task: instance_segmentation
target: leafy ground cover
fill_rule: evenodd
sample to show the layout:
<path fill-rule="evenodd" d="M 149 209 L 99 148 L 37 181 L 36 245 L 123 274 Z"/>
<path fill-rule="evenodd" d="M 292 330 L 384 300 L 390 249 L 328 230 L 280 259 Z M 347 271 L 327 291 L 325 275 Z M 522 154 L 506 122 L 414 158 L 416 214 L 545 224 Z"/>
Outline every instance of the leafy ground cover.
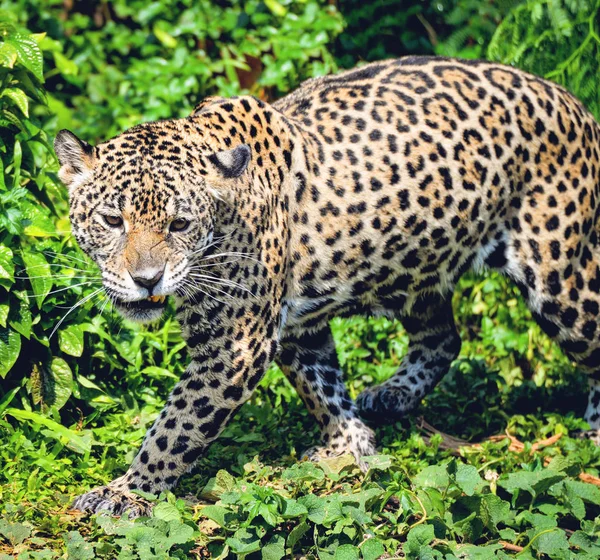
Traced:
<path fill-rule="evenodd" d="M 91 141 L 141 121 L 184 114 L 203 95 L 247 91 L 268 99 L 289 91 L 303 78 L 368 59 L 418 52 L 489 58 L 514 64 L 570 86 L 600 118 L 596 75 L 600 66 L 599 0 L 543 0 L 484 2 L 474 0 L 339 2 L 283 0 L 212 2 L 158 0 L 69 2 L 33 0 L 0 1 L 0 559 L 301 558 L 353 559 L 398 558 L 600 558 L 599 448 L 571 436 L 586 425 L 580 418 L 585 406 L 586 380 L 534 323 L 514 287 L 495 275 L 464 277 L 453 301 L 463 341 L 462 353 L 447 376 L 410 419 L 377 429 L 379 452 L 364 475 L 347 457 L 316 464 L 297 462 L 302 450 L 317 442 L 317 429 L 294 391 L 276 368 L 269 371 L 255 394 L 176 492 L 158 496 L 152 517 L 138 520 L 83 516 L 69 509 L 73 496 L 123 473 L 185 365 L 185 351 L 172 315 L 146 329 L 123 323 L 94 291 L 98 287 L 95 269 L 75 247 L 68 230 L 66 194 L 58 183 L 50 142 L 59 127 L 72 127 Z M 398 366 L 408 343 L 401 324 L 390 320 L 355 318 L 331 323 L 351 395 L 388 377 Z"/>

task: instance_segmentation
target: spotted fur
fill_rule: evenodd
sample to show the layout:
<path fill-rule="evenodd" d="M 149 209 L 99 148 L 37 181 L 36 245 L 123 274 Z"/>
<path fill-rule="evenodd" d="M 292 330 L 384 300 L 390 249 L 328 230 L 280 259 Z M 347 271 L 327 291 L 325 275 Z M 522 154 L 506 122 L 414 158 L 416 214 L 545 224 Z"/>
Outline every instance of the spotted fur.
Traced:
<path fill-rule="evenodd" d="M 208 98 L 187 118 L 143 124 L 93 148 L 66 131 L 56 139 L 62 178 L 70 187 L 72 228 L 82 248 L 100 265 L 107 291 L 124 314 L 142 320 L 158 318 L 164 306 L 157 296 L 175 295 L 178 316 L 191 361 L 124 477 L 78 498 L 74 506 L 82 510 L 143 513 L 148 510 L 129 491 L 155 492 L 174 486 L 250 396 L 270 363 L 277 361 L 322 428 L 323 446 L 309 452 L 311 457 L 352 452 L 358 461 L 374 451 L 373 434 L 362 418 L 386 421 L 410 413 L 446 372 L 461 348 L 450 305 L 453 289 L 465 270 L 488 268 L 498 270 L 516 282 L 539 324 L 591 378 L 592 387 L 586 418 L 594 429 L 600 428 L 600 261 L 598 257 L 599 126 L 581 104 L 561 87 L 515 69 L 485 62 L 413 57 L 372 64 L 333 76 L 311 80 L 272 106 L 251 97 Z M 354 404 L 344 385 L 328 323 L 333 316 L 386 314 L 401 320 L 411 338 L 408 351 L 397 373 L 382 385 L 366 389 Z"/>

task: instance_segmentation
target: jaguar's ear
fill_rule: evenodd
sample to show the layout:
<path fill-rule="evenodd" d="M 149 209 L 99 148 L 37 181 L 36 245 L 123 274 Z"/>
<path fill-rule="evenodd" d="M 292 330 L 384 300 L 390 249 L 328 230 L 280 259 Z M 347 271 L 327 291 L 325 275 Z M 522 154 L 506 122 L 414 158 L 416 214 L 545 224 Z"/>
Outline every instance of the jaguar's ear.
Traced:
<path fill-rule="evenodd" d="M 245 144 L 241 144 L 233 149 L 217 152 L 207 157 L 217 175 L 224 179 L 234 179 L 240 177 L 247 168 L 251 160 L 251 150 L 249 146 Z"/>
<path fill-rule="evenodd" d="M 86 179 L 93 170 L 95 161 L 93 147 L 84 141 L 81 140 L 71 132 L 67 130 L 61 130 L 57 135 L 54 142 L 54 149 L 60 163 L 59 177 L 64 184 L 70 188 Z"/>
<path fill-rule="evenodd" d="M 194 116 L 199 114 L 205 110 L 210 106 L 214 104 L 226 101 L 224 98 L 217 96 L 210 96 L 205 98 L 196 105 L 190 116 Z"/>

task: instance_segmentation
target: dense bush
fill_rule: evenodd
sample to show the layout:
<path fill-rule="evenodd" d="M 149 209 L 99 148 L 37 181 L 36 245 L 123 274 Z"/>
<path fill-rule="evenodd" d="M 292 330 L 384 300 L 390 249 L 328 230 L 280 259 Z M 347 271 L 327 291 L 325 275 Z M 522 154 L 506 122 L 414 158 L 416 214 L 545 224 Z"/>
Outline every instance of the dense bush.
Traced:
<path fill-rule="evenodd" d="M 335 9 L 314 0 L 303 1 L 253 0 L 242 2 L 214 2 L 210 0 L 163 1 L 150 3 L 144 0 L 103 2 L 96 0 L 76 3 L 48 2 L 41 0 L 18 0 L 15 6 L 32 29 L 46 30 L 54 48 L 49 63 L 48 87 L 54 100 L 51 105 L 61 118 L 61 126 L 71 125 L 87 140 L 104 139 L 144 120 L 183 116 L 201 99 L 210 94 L 233 95 L 244 89 L 265 99 L 287 92 L 302 79 L 331 72 L 336 66 L 327 46 L 342 28 L 342 20 Z"/>
<path fill-rule="evenodd" d="M 544 459 L 507 453 L 505 443 L 491 444 L 466 454 L 467 472 L 450 461 L 436 438 L 426 446 L 411 420 L 379 431 L 388 453 L 364 481 L 345 465 L 276 469 L 291 464 L 302 447 L 314 442 L 314 428 L 294 393 L 274 368 L 267 374 L 261 388 L 203 460 L 201 473 L 180 490 L 197 492 L 220 467 L 228 470 L 204 492 L 225 502 L 201 515 L 172 498 L 148 524 L 81 524 L 83 537 L 63 514 L 71 497 L 85 486 L 103 483 L 124 471 L 149 423 L 156 417 L 168 391 L 185 366 L 185 349 L 171 314 L 155 327 L 141 328 L 121 322 L 103 298 L 94 265 L 77 249 L 69 233 L 67 194 L 56 178 L 57 165 L 50 144 L 56 131 L 66 126 L 93 143 L 142 121 L 185 115 L 201 97 L 213 94 L 230 95 L 245 91 L 269 100 L 286 93 L 304 79 L 369 60 L 418 53 L 489 58 L 521 67 L 566 85 L 600 118 L 598 89 L 600 0 L 442 0 L 438 1 L 212 0 L 0 0 L 0 516 L 0 552 L 23 558 L 116 558 L 177 558 L 203 554 L 250 553 L 264 547 L 274 559 L 292 542 L 292 549 L 331 558 L 373 558 L 385 550 L 394 554 L 402 542 L 409 557 L 476 553 L 456 543 L 490 544 L 481 557 L 490 558 L 503 539 L 552 558 L 566 558 L 569 545 L 583 558 L 597 556 L 594 539 L 600 497 L 574 480 L 581 465 L 592 471 L 600 466 L 600 454 L 592 445 L 564 437 L 545 457 L 562 456 L 552 467 L 553 487 L 532 487 L 528 470 L 540 475 Z M 509 428 L 514 435 L 528 440 L 563 434 L 583 424 L 567 412 L 582 405 L 585 380 L 532 320 L 515 287 L 494 274 L 464 278 L 453 301 L 464 342 L 461 358 L 422 409 L 429 421 L 461 437 L 478 439 Z M 397 368 L 408 342 L 399 322 L 354 318 L 332 322 L 340 357 L 353 397 L 367 384 L 381 381 Z M 475 470 L 504 474 L 499 484 L 482 480 Z M 411 486 L 410 478 L 429 464 L 433 466 Z M 463 495 L 474 484 L 485 497 Z M 499 516 L 482 524 L 474 520 L 491 514 Z M 296 508 L 295 518 L 284 515 L 287 506 Z M 276 466 L 261 466 L 256 455 Z M 347 557 L 335 555 L 340 544 Z"/>

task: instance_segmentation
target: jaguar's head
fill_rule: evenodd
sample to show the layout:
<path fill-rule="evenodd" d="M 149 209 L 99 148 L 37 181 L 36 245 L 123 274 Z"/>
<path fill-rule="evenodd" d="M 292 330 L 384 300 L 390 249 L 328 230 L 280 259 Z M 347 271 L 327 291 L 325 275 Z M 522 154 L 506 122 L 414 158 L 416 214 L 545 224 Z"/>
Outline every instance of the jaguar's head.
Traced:
<path fill-rule="evenodd" d="M 193 266 L 195 258 L 213 242 L 216 204 L 223 191 L 223 185 L 239 178 L 246 172 L 251 159 L 251 149 L 244 143 L 215 151 L 215 138 L 204 138 L 187 119 L 143 124 L 94 147 L 64 129 L 56 136 L 55 149 L 61 165 L 59 176 L 69 189 L 70 215 L 73 232 L 80 246 L 99 266 L 106 291 L 118 310 L 128 318 L 139 321 L 151 321 L 160 317 L 165 307 L 165 298 L 171 294 L 184 295 L 193 282 Z"/>

